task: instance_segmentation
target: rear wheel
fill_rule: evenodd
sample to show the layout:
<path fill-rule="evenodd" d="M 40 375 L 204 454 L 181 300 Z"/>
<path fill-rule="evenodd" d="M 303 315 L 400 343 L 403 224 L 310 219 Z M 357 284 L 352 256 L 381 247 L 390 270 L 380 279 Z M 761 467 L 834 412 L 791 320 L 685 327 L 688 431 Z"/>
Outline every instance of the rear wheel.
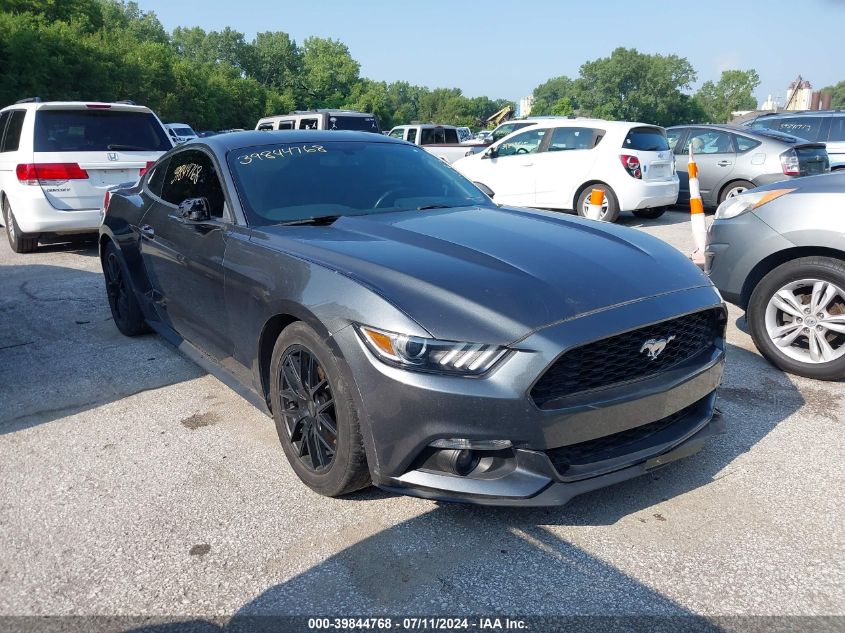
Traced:
<path fill-rule="evenodd" d="M 754 184 L 745 180 L 740 180 L 729 183 L 727 186 L 725 186 L 720 195 L 718 203 L 720 204 L 726 200 L 726 199 L 734 197 L 741 194 L 750 189 L 756 188 Z"/>
<path fill-rule="evenodd" d="M 105 249 L 102 261 L 108 300 L 114 322 L 121 333 L 127 336 L 135 336 L 148 332 L 149 328 L 144 319 L 143 314 L 132 287 L 128 271 L 121 255 L 114 243 L 109 241 Z"/>
<path fill-rule="evenodd" d="M 339 369 L 340 360 L 312 328 L 301 322 L 296 322 L 286 328 L 278 338 L 272 354 L 270 391 L 273 416 L 280 441 L 291 466 L 299 478 L 314 491 L 327 496 L 337 496 L 349 493 L 369 485 L 370 477 L 361 436 L 357 409 Z"/>
<path fill-rule="evenodd" d="M 634 210 L 633 213 L 636 217 L 644 219 L 656 219 L 660 217 L 664 214 L 668 207 L 663 207 L 657 207 L 653 208 L 643 209 Z"/>
<path fill-rule="evenodd" d="M 602 206 L 602 210 L 599 219 L 606 222 L 616 222 L 620 212 L 617 199 L 613 191 L 609 186 L 600 183 L 591 186 L 587 186 L 579 195 L 576 205 L 576 212 L 583 217 L 587 217 L 588 213 L 589 199 L 593 189 L 601 189 L 604 193 L 604 200 Z"/>
<path fill-rule="evenodd" d="M 14 217 L 11 207 L 7 199 L 4 199 L 2 204 L 3 220 L 6 230 L 8 241 L 13 251 L 17 253 L 28 253 L 36 250 L 38 243 L 38 238 L 21 232 Z"/>
<path fill-rule="evenodd" d="M 827 257 L 804 257 L 781 265 L 763 278 L 752 293 L 747 312 L 747 318 L 752 337 L 761 354 L 784 371 L 811 378 L 826 380 L 837 380 L 845 377 L 845 262 Z"/>

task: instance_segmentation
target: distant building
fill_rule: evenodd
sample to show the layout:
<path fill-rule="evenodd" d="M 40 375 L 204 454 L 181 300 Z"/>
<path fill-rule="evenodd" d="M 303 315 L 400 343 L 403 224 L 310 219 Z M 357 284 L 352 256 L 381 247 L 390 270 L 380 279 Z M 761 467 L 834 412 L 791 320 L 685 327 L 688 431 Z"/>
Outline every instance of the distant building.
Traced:
<path fill-rule="evenodd" d="M 524 118 L 530 116 L 531 110 L 534 103 L 534 99 L 533 95 L 529 95 L 524 97 L 519 100 L 517 109 L 516 114 L 516 118 Z"/>
<path fill-rule="evenodd" d="M 797 111 L 810 110 L 813 96 L 812 86 L 809 81 L 805 80 L 800 76 L 790 84 L 786 94 L 786 110 L 797 110 Z"/>

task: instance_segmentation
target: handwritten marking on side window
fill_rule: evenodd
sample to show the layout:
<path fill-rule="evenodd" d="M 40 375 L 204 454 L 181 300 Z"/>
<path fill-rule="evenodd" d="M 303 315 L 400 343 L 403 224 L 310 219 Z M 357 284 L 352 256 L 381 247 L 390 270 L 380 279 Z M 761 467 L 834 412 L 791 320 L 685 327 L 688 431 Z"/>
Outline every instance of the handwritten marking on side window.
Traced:
<path fill-rule="evenodd" d="M 197 184 L 199 178 L 202 170 L 202 166 L 195 163 L 186 163 L 188 164 L 181 165 L 175 168 L 170 184 L 186 179 L 190 180 L 193 184 Z"/>
<path fill-rule="evenodd" d="M 290 157 L 317 152 L 322 153 L 327 153 L 327 151 L 322 145 L 304 145 L 302 146 L 292 146 L 284 148 L 277 148 L 270 150 L 243 155 L 238 158 L 239 163 L 243 165 L 249 165 L 255 160 L 263 161 L 266 160 L 273 160 L 280 158 Z"/>

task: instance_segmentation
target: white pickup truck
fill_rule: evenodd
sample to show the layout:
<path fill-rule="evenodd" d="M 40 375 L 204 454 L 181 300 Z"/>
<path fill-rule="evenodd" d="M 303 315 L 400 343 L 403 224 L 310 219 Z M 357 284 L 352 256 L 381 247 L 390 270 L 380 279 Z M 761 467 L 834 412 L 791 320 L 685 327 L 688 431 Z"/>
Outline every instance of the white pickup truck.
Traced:
<path fill-rule="evenodd" d="M 395 126 L 387 135 L 419 145 L 432 154 L 450 164 L 459 159 L 485 149 L 484 146 L 459 143 L 458 131 L 456 126 L 432 124 L 412 124 Z"/>

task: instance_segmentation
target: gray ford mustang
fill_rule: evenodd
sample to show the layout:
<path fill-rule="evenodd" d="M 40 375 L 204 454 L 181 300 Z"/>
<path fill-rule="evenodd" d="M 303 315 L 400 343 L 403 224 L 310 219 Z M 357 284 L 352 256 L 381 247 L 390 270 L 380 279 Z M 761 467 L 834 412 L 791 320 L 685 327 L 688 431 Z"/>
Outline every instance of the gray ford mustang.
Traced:
<path fill-rule="evenodd" d="M 676 249 L 641 232 L 549 212 L 501 207 L 440 160 L 411 144 L 364 132 L 240 132 L 192 141 L 165 154 L 135 185 L 112 192 L 105 198 L 100 250 L 113 319 L 123 334 L 138 335 L 152 328 L 273 416 L 283 449 L 299 478 L 318 493 L 339 496 L 372 483 L 387 490 L 429 498 L 501 505 L 556 505 L 586 491 L 631 478 L 696 451 L 724 425 L 714 413 L 715 393 L 723 372 L 725 311 L 721 298 L 707 278 Z"/>

